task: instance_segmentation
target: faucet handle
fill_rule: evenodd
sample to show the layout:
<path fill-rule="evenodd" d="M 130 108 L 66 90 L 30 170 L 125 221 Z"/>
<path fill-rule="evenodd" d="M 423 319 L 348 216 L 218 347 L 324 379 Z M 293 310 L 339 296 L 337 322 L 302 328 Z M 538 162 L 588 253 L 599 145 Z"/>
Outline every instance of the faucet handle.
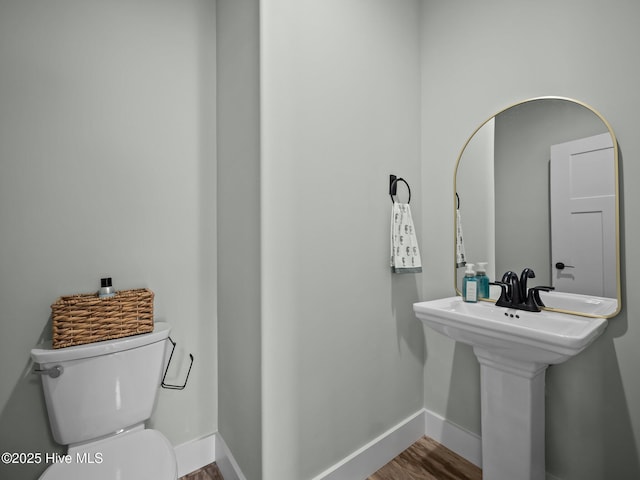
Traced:
<path fill-rule="evenodd" d="M 527 303 L 534 302 L 537 306 L 542 307 L 546 307 L 540 297 L 540 291 L 544 291 L 546 292 L 553 291 L 556 287 L 544 286 L 537 286 L 529 289 Z"/>
<path fill-rule="evenodd" d="M 501 293 L 498 300 L 496 302 L 497 306 L 507 307 L 511 307 L 511 302 L 509 293 L 508 289 L 510 285 L 508 283 L 501 281 L 494 282 L 489 282 L 489 284 L 501 287 Z"/>

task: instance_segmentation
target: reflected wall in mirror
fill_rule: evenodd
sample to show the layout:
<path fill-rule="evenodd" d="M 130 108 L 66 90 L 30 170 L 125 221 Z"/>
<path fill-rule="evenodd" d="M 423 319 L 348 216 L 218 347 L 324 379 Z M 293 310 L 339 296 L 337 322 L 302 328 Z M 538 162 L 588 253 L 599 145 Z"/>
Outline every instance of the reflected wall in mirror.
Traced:
<path fill-rule="evenodd" d="M 454 202 L 461 219 L 466 262 L 488 262 L 487 273 L 492 281 L 499 280 L 504 272 L 511 270 L 518 273 L 528 266 L 534 270 L 535 278 L 530 280 L 529 286 L 542 285 L 555 287 L 554 292 L 542 295 L 546 307 L 578 314 L 610 317 L 618 313 L 620 306 L 619 220 L 618 207 L 618 147 L 614 132 L 601 114 L 582 102 L 562 97 L 544 97 L 523 101 L 501 111 L 483 122 L 464 145 L 456 165 L 454 190 L 458 195 Z M 464 269 L 456 264 L 456 289 L 460 292 Z M 491 299 L 497 299 L 500 289 L 492 286 Z"/>

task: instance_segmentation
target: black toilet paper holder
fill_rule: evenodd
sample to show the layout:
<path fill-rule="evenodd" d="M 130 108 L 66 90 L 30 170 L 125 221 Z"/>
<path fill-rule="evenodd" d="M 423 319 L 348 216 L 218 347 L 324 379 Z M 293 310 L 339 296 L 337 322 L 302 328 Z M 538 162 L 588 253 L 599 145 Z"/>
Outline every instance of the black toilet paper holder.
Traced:
<path fill-rule="evenodd" d="M 161 383 L 161 387 L 167 389 L 182 390 L 186 387 L 191 370 L 194 360 L 194 356 L 189 352 L 190 362 L 189 369 L 188 369 L 186 377 L 182 385 L 174 385 L 165 383 L 166 376 L 173 357 L 174 352 L 177 344 L 169 336 L 168 339 L 172 345 L 172 349 L 164 373 Z"/>

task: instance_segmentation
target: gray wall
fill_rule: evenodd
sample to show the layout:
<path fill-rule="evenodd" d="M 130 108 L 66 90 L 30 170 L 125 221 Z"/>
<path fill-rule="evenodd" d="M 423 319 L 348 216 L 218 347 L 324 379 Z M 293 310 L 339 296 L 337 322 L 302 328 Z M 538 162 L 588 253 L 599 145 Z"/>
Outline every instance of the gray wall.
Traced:
<path fill-rule="evenodd" d="M 604 3 L 596 1 L 536 2 L 493 0 L 486 2 L 423 2 L 423 139 L 431 148 L 423 163 L 424 205 L 452 196 L 451 176 L 458 150 L 473 129 L 492 113 L 520 100 L 545 95 L 559 95 L 579 99 L 592 105 L 609 120 L 618 138 L 622 153 L 622 176 L 623 312 L 611 321 L 605 334 L 580 356 L 547 370 L 547 470 L 560 479 L 601 480 L 605 478 L 631 479 L 640 477 L 638 438 L 640 434 L 640 379 L 636 373 L 640 358 L 640 329 L 635 325 L 640 311 L 640 301 L 633 293 L 638 280 L 629 272 L 640 267 L 640 254 L 625 245 L 637 245 L 640 240 L 640 219 L 633 212 L 640 199 L 640 189 L 636 186 L 640 165 L 632 160 L 640 155 L 640 138 L 637 134 L 637 112 L 640 105 L 637 83 L 640 70 L 635 60 L 640 34 L 635 26 L 640 10 L 638 3 L 616 0 Z M 471 350 L 432 332 L 426 332 L 427 358 L 424 371 L 426 407 L 475 432 L 480 431 L 478 370 Z M 433 255 L 430 273 L 424 277 L 424 298 L 434 298 L 452 294 L 452 260 Z M 452 219 L 450 213 L 425 209 L 421 221 L 431 231 L 452 232 Z M 437 252 L 451 250 L 451 235 L 436 238 L 424 236 L 423 250 Z"/>
<path fill-rule="evenodd" d="M 215 228 L 215 74 L 214 3 L 203 1 L 146 1 L 92 2 L 73 0 L 21 2 L 0 1 L 0 366 L 0 451 L 33 452 L 60 451 L 51 439 L 39 379 L 30 374 L 30 350 L 41 338 L 50 337 L 50 304 L 61 295 L 98 290 L 100 276 L 112 275 L 117 289 L 148 287 L 156 293 L 156 319 L 169 322 L 178 345 L 176 370 L 167 377 L 179 382 L 186 372 L 186 354 L 194 353 L 195 363 L 185 391 L 161 390 L 151 425 L 164 433 L 176 445 L 217 431 Z M 44 466 L 0 466 L 0 478 L 35 479 Z"/>
<path fill-rule="evenodd" d="M 553 94 L 578 98 L 596 107 L 613 124 L 623 152 L 623 245 L 639 243 L 640 220 L 627 213 L 640 197 L 633 181 L 640 167 L 624 159 L 640 155 L 640 140 L 635 131 L 638 65 L 633 60 L 640 35 L 634 27 L 640 8 L 630 1 L 515 2 L 503 0 L 450 2 L 373 0 L 328 1 L 264 0 L 258 28 L 256 3 L 219 2 L 222 18 L 243 18 L 235 33 L 219 23 L 221 47 L 221 98 L 220 195 L 216 196 L 214 99 L 215 19 L 213 2 L 93 2 L 65 0 L 58 2 L 0 2 L 0 225 L 3 231 L 0 246 L 0 451 L 53 451 L 39 385 L 29 373 L 29 349 L 48 332 L 49 305 L 58 295 L 93 290 L 100 275 L 112 274 L 119 288 L 147 286 L 157 292 L 156 317 L 172 323 L 180 357 L 191 351 L 197 357 L 189 387 L 183 392 L 162 391 L 152 423 L 177 445 L 217 430 L 217 342 L 220 356 L 220 428 L 250 480 L 312 478 L 423 406 L 470 430 L 480 432 L 479 372 L 472 350 L 421 328 L 410 308 L 414 301 L 453 295 L 451 199 L 454 162 L 469 133 L 493 112 L 524 98 Z M 580 356 L 547 372 L 547 469 L 562 480 L 640 477 L 636 439 L 640 436 L 639 330 L 633 327 L 640 305 L 631 295 L 637 280 L 624 279 L 624 308 L 601 339 Z M 389 200 L 386 194 L 390 172 L 403 176 L 412 186 L 412 207 L 422 246 L 424 275 L 393 276 L 388 267 Z M 216 197 L 220 221 L 220 329 L 216 334 Z M 2 478 L 36 478 L 38 469 L 0 467 Z M 640 253 L 623 251 L 624 273 L 640 265 Z M 236 264 L 224 253 L 239 245 L 245 256 Z M 236 207 L 247 223 L 225 210 Z M 246 72 L 245 83 L 231 84 Z"/>
<path fill-rule="evenodd" d="M 421 379 L 424 344 L 421 327 L 411 311 L 421 288 L 419 274 L 391 275 L 389 265 L 389 220 L 391 204 L 388 194 L 388 174 L 403 176 L 412 187 L 411 208 L 419 220 L 424 199 L 420 181 L 420 111 L 419 2 L 384 0 L 330 0 L 326 1 L 272 0 L 262 2 L 261 23 L 262 53 L 262 163 L 261 167 L 262 257 L 263 479 L 296 480 L 312 478 L 423 407 Z M 439 235 L 427 228 L 425 235 Z"/>
<path fill-rule="evenodd" d="M 260 186 L 259 10 L 258 1 L 219 0 L 217 4 L 218 90 L 218 284 L 219 288 L 218 321 L 219 393 L 219 431 L 248 479 L 261 479 L 262 450 L 261 445 L 261 325 Z"/>

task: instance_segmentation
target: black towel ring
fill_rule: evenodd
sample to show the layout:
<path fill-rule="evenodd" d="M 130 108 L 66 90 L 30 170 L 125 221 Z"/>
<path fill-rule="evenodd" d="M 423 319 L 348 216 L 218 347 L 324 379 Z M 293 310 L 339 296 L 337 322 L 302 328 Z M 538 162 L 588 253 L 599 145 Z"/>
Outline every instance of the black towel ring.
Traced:
<path fill-rule="evenodd" d="M 390 175 L 390 183 L 389 192 L 392 202 L 395 203 L 394 196 L 398 195 L 397 194 L 397 183 L 402 182 L 406 185 L 408 192 L 408 199 L 407 204 L 409 204 L 411 199 L 411 190 L 409 184 L 404 179 L 400 177 L 396 177 L 395 175 Z"/>

